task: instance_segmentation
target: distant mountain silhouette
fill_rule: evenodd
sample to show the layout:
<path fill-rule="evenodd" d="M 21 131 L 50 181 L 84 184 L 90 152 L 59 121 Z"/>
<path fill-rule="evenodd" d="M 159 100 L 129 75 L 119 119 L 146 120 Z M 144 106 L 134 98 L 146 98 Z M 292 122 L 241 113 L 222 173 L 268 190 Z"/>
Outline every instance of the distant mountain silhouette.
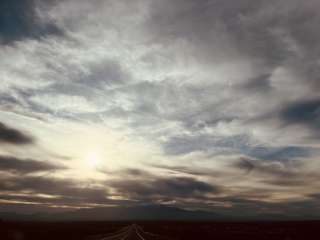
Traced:
<path fill-rule="evenodd" d="M 224 219 L 219 215 L 214 213 L 202 211 L 197 211 L 185 210 L 178 208 L 160 205 L 149 205 L 145 206 L 125 207 L 109 207 L 85 209 L 79 209 L 79 210 L 56 213 L 42 213 L 34 214 L 26 215 L 28 214 L 6 213 L 0 213 L 0 218 L 7 220 L 29 220 L 52 221 L 106 221 L 137 220 L 135 221 L 144 220 L 215 220 Z"/>
<path fill-rule="evenodd" d="M 240 215 L 233 215 L 233 216 L 214 213 L 212 212 L 187 210 L 163 205 L 143 205 L 145 206 L 117 207 L 109 207 L 85 209 L 55 213 L 42 213 L 44 212 L 33 214 L 22 214 L 15 212 L 0 212 L 0 219 L 15 221 L 144 221 L 163 220 L 180 221 L 178 220 L 187 221 L 262 221 L 269 221 L 304 220 L 319 220 L 319 217 L 301 216 L 289 216 L 278 214 L 260 214 L 248 216 Z"/>

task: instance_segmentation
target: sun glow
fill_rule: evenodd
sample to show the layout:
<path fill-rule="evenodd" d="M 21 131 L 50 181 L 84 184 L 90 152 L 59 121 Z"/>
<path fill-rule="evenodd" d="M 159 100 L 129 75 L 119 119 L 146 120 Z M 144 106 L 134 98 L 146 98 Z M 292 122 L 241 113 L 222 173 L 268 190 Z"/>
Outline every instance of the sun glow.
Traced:
<path fill-rule="evenodd" d="M 100 166 L 101 166 L 102 161 L 101 158 L 100 154 L 96 152 L 92 152 L 88 153 L 88 154 L 85 159 L 86 165 L 91 169 L 96 169 Z"/>

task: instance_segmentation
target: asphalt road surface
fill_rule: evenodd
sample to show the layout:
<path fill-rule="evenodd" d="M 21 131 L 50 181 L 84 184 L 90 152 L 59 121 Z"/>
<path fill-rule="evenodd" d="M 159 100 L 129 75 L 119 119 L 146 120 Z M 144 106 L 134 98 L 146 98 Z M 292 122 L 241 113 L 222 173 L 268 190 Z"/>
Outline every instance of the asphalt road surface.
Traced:
<path fill-rule="evenodd" d="M 152 233 L 144 231 L 140 226 L 136 224 L 132 224 L 132 225 L 127 226 L 113 233 L 104 235 L 98 235 L 87 238 L 89 240 L 171 240 L 173 239 L 167 237 Z"/>

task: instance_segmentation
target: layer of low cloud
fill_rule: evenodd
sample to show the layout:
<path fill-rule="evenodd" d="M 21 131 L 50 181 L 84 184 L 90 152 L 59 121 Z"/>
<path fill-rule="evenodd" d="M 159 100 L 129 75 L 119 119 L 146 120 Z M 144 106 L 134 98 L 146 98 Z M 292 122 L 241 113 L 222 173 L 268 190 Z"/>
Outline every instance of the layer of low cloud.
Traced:
<path fill-rule="evenodd" d="M 128 179 L 122 180 L 117 179 L 110 182 L 110 186 L 116 190 L 117 194 L 127 197 L 129 199 L 135 199 L 153 202 L 169 200 L 168 201 L 175 199 L 184 198 L 195 199 L 203 196 L 207 194 L 215 194 L 220 192 L 219 187 L 199 180 L 193 177 L 165 177 L 153 176 L 149 174 L 143 173 L 137 174 L 137 170 L 135 171 L 124 172 Z"/>
<path fill-rule="evenodd" d="M 22 174 L 30 173 L 43 172 L 59 170 L 65 169 L 65 167 L 57 164 L 54 164 L 50 162 L 41 161 L 30 159 L 20 159 L 15 157 L 5 156 L 0 155 L 0 171 L 8 172 L 12 172 Z"/>
<path fill-rule="evenodd" d="M 1 122 L 0 123 L 0 142 L 5 143 L 19 145 L 31 144 L 35 141 L 34 140 L 32 137 L 25 133 L 17 129 L 13 128 L 10 127 Z"/>

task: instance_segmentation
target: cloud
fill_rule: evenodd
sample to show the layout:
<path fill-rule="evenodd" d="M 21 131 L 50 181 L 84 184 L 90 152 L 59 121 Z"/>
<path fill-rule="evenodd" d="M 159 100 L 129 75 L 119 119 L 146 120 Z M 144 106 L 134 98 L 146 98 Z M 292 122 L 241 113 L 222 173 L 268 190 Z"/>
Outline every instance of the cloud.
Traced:
<path fill-rule="evenodd" d="M 287 219 L 306 219 L 319 218 L 319 213 L 313 209 L 319 209 L 319 205 L 316 198 L 308 198 L 296 200 L 291 200 L 283 202 L 271 202 L 259 200 L 249 199 L 244 198 L 240 196 L 233 196 L 229 197 L 223 197 L 215 199 L 217 201 L 223 202 L 230 205 L 226 208 L 220 207 L 214 207 L 216 213 L 225 214 L 242 219 L 245 217 L 250 217 L 253 219 L 278 219 L 282 218 Z"/>
<path fill-rule="evenodd" d="M 207 194 L 216 194 L 221 192 L 220 188 L 218 187 L 196 179 L 191 177 L 159 177 L 146 174 L 145 173 L 142 177 L 139 173 L 139 178 L 134 178 L 130 180 L 130 176 L 127 176 L 129 180 L 114 180 L 110 182 L 110 186 L 120 195 L 129 197 L 131 199 L 139 199 L 145 201 L 158 201 L 162 199 L 169 199 L 173 200 L 181 198 L 188 198 L 192 199 L 194 198 L 201 197 Z M 133 176 L 136 176 L 136 172 L 135 170 Z"/>
<path fill-rule="evenodd" d="M 50 171 L 49 162 L 34 162 L 34 159 L 51 159 L 36 147 L 52 148 L 61 155 L 68 155 L 75 163 L 74 169 L 68 169 L 68 174 L 78 170 L 85 146 L 97 145 L 108 152 L 109 141 L 124 150 L 125 143 L 143 142 L 143 146 L 132 147 L 139 157 L 135 159 L 125 151 L 116 154 L 118 148 L 111 148 L 115 155 L 123 156 L 120 169 L 102 170 L 113 180 L 102 184 L 107 188 L 114 188 L 117 198 L 125 197 L 139 201 L 177 200 L 181 204 L 193 203 L 203 207 L 224 203 L 216 195 L 223 194 L 232 205 L 252 206 L 255 212 L 262 206 L 273 207 L 260 202 L 304 199 L 311 192 L 317 192 L 315 185 L 319 176 L 314 172 L 319 170 L 316 159 L 319 142 L 314 136 L 319 128 L 319 49 L 320 35 L 318 29 L 320 1 L 279 0 L 239 1 L 214 0 L 206 1 L 183 0 L 91 1 L 74 0 L 54 1 L 1 1 L 0 28 L 0 58 L 3 59 L 0 70 L 4 82 L 0 91 L 0 116 L 13 126 L 27 125 L 31 135 L 0 122 L 0 142 L 20 146 L 35 143 L 33 136 L 37 136 L 37 144 L 33 144 L 23 158 L 14 157 L 2 161 L 2 166 L 12 174 L 21 173 L 32 175 Z M 80 196 L 79 186 L 67 180 L 64 171 L 56 171 L 57 179 L 26 179 L 25 186 L 20 178 L 6 182 L 18 191 L 30 191 L 66 195 L 69 190 Z M 9 155 L 20 156 L 22 150 L 8 146 Z M 104 136 L 79 138 L 72 136 L 86 136 L 97 131 Z M 108 153 L 105 160 L 119 163 Z M 102 202 L 106 199 L 97 194 L 96 202 Z M 82 179 L 87 177 L 75 173 L 76 178 Z M 31 116 L 30 125 L 25 122 Z M 80 130 L 87 134 L 75 134 Z"/>
<path fill-rule="evenodd" d="M 320 128 L 320 101 L 319 99 L 315 99 L 313 100 L 304 100 L 289 104 L 280 112 L 280 117 L 284 120 L 286 124 L 301 124 L 311 128 L 317 129 Z"/>
<path fill-rule="evenodd" d="M 83 78 L 77 79 L 76 82 L 84 85 L 88 87 L 88 82 L 91 82 L 89 87 L 93 88 L 102 89 L 107 88 L 105 89 L 118 87 L 124 84 L 130 82 L 131 78 L 130 74 L 122 67 L 120 62 L 119 62 L 114 59 L 102 59 L 99 63 L 93 62 L 95 63 L 88 64 L 89 74 Z"/>
<path fill-rule="evenodd" d="M 49 162 L 39 161 L 31 159 L 22 159 L 14 157 L 0 155 L 0 171 L 10 172 L 14 173 L 23 174 L 33 173 L 44 172 L 52 171 L 61 170 L 65 169 L 65 167 L 61 165 L 54 164 Z"/>
<path fill-rule="evenodd" d="M 206 134 L 200 134 L 180 136 L 173 136 L 163 143 L 164 152 L 168 155 L 182 155 L 189 154 L 193 152 L 205 152 L 209 155 L 224 155 L 241 154 L 260 159 L 272 161 L 276 160 L 281 161 L 286 161 L 301 158 L 308 157 L 312 155 L 315 149 L 311 147 L 287 146 L 281 146 L 277 147 L 261 144 L 261 146 L 247 135 L 217 136 L 205 133 Z"/>
<path fill-rule="evenodd" d="M 229 152 L 241 150 L 247 146 L 248 142 L 248 136 L 234 136 L 230 137 L 220 136 L 216 136 L 209 134 L 200 134 L 193 136 L 179 136 L 170 138 L 167 142 L 165 142 L 163 147 L 165 152 L 169 155 L 175 155 L 186 154 L 197 151 L 205 151 L 209 153 L 222 153 L 226 154 Z"/>
<path fill-rule="evenodd" d="M 245 173 L 248 174 L 255 169 L 255 164 L 251 163 L 253 162 L 247 159 L 243 158 L 234 165 L 237 167 L 237 168 L 245 170 Z"/>
<path fill-rule="evenodd" d="M 240 169 L 244 171 L 246 175 L 255 175 L 261 182 L 269 184 L 276 186 L 293 187 L 299 187 L 303 186 L 308 182 L 311 188 L 320 176 L 317 172 L 311 169 L 306 170 L 304 162 L 293 162 L 273 161 L 275 162 L 257 160 L 257 159 L 242 158 L 235 162 L 233 166 Z"/>
<path fill-rule="evenodd" d="M 2 177 L 0 185 L 0 191 L 10 192 L 12 194 L 23 193 L 28 196 L 25 198 L 29 198 L 31 196 L 27 194 L 31 193 L 34 195 L 44 194 L 50 197 L 57 198 L 56 202 L 63 204 L 69 204 L 73 202 L 76 202 L 84 204 L 93 203 L 107 203 L 107 190 L 104 188 L 90 187 L 86 184 L 81 186 L 81 184 L 69 179 L 62 179 L 50 177 L 36 176 L 10 176 L 8 177 Z M 49 200 L 51 199 L 47 199 L 48 203 L 49 202 L 55 203 L 55 199 Z M 16 198 L 18 201 L 19 197 Z"/>
<path fill-rule="evenodd" d="M 26 38 L 39 38 L 44 36 L 53 34 L 56 35 L 62 35 L 62 30 L 57 27 L 53 22 L 48 22 L 40 18 L 38 11 L 37 1 L 33 0 L 5 0 L 0 2 L 0 43 L 6 44 L 25 39 Z M 48 1 L 42 1 L 42 4 L 48 4 Z"/>
<path fill-rule="evenodd" d="M 25 133 L 22 132 L 22 131 L 9 127 L 3 123 L 1 121 L 0 123 L 0 142 L 17 145 L 23 145 L 30 144 L 34 143 L 34 139 L 30 136 Z"/>
<path fill-rule="evenodd" d="M 174 173 L 179 173 L 197 176 L 215 175 L 218 176 L 222 174 L 223 173 L 210 169 L 211 170 L 201 168 L 197 168 L 195 169 L 194 167 L 178 165 L 168 165 L 164 164 L 154 163 L 155 164 L 150 164 L 151 167 L 156 168 L 160 170 L 166 170 L 167 172 Z"/>
<path fill-rule="evenodd" d="M 11 201 L 25 202 L 54 205 L 55 204 L 75 206 L 88 206 L 96 204 L 108 205 L 109 204 L 132 204 L 138 200 L 139 204 L 145 204 L 168 200 L 177 200 L 181 198 L 187 199 L 200 199 L 209 194 L 215 194 L 220 193 L 221 189 L 217 186 L 201 181 L 191 177 L 157 177 L 146 170 L 133 169 L 125 169 L 118 172 L 114 173 L 113 179 L 109 180 L 102 184 L 99 182 L 100 187 L 91 185 L 84 182 L 82 183 L 71 179 L 29 175 L 21 176 L 16 175 L 8 176 L 2 176 L 0 184 L 0 199 Z M 122 177 L 126 175 L 126 180 Z"/>
<path fill-rule="evenodd" d="M 275 176 L 285 177 L 289 175 L 293 174 L 292 169 L 284 163 L 280 161 L 274 162 L 268 162 L 259 160 L 255 160 L 247 158 L 241 158 L 237 163 L 236 161 L 235 166 L 246 171 L 246 173 L 250 173 L 254 171 L 258 171 L 259 173 L 268 174 Z"/>
<path fill-rule="evenodd" d="M 10 195 L 6 194 L 0 194 L 0 200 L 10 201 L 13 206 L 18 203 L 22 204 L 27 204 L 31 207 L 30 205 L 35 206 L 41 206 L 45 208 L 44 212 L 48 212 L 50 207 L 60 207 L 73 209 L 76 208 L 82 208 L 98 206 L 98 205 L 102 206 L 119 205 L 124 204 L 128 205 L 133 203 L 128 200 L 118 200 L 107 198 L 103 193 L 100 195 L 91 195 L 87 197 L 69 196 L 71 197 L 61 196 L 46 196 L 26 194 L 14 194 Z M 0 205 L 2 206 L 5 204 L 3 203 Z"/>
<path fill-rule="evenodd" d="M 272 87 L 270 79 L 271 75 L 269 74 L 265 74 L 260 76 L 259 76 L 250 80 L 249 79 L 247 83 L 245 83 L 241 86 L 244 91 L 251 92 L 262 93 L 260 92 L 271 91 L 272 89 Z"/>

